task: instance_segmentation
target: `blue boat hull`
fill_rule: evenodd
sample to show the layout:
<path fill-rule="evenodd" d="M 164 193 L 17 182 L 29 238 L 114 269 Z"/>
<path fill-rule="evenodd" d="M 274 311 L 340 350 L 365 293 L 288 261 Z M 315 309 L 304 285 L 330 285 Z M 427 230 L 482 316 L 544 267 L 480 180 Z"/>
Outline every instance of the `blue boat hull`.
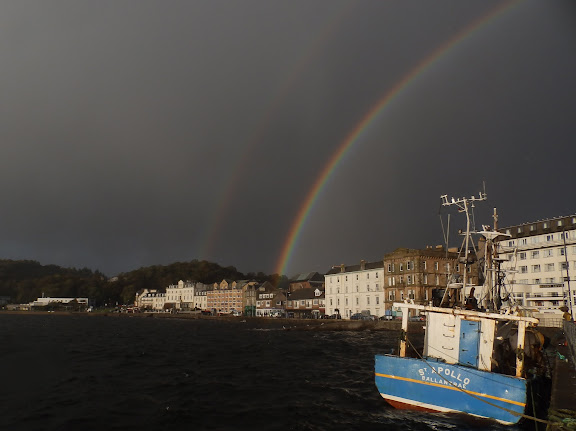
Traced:
<path fill-rule="evenodd" d="M 519 421 L 526 405 L 527 383 L 525 379 L 479 370 L 473 368 L 448 364 L 431 359 L 425 361 L 420 359 L 385 355 L 375 355 L 375 383 L 382 397 L 395 407 L 428 411 L 464 413 L 476 416 L 493 419 L 506 424 L 513 424 Z"/>

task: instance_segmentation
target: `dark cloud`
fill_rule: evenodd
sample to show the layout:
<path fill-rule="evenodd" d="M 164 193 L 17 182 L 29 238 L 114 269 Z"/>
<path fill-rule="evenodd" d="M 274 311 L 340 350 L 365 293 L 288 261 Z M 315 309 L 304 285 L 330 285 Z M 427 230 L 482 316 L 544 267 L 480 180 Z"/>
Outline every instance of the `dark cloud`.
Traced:
<path fill-rule="evenodd" d="M 369 109 L 427 56 L 503 3 L 499 2 L 438 2 L 318 1 L 269 2 L 107 1 L 59 1 L 40 4 L 26 1 L 6 2 L 0 6 L 0 51 L 4 65 L 0 80 L 0 197 L 0 258 L 33 258 L 45 263 L 99 269 L 110 275 L 142 266 L 198 258 L 236 266 L 242 271 L 274 271 L 285 239 L 307 194 L 328 160 Z M 514 5 L 464 38 L 411 82 L 370 126 L 339 165 L 316 201 L 296 244 L 288 272 L 325 271 L 333 264 L 378 258 L 398 246 L 419 247 L 443 242 L 437 214 L 440 194 L 467 195 L 479 191 L 485 179 L 489 198 L 484 215 L 497 205 L 504 225 L 575 213 L 571 168 L 574 159 L 576 46 L 573 6 L 570 2 L 543 3 L 528 0 Z"/>

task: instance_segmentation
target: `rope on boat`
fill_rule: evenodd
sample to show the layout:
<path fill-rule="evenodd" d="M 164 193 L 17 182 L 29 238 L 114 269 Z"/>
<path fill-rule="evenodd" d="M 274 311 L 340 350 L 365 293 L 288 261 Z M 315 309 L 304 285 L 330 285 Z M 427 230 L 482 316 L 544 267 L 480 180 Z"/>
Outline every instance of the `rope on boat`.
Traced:
<path fill-rule="evenodd" d="M 483 399 L 459 387 L 448 380 L 440 373 L 438 373 L 434 367 L 422 356 L 407 337 L 404 337 L 408 343 L 416 353 L 421 360 L 428 366 L 432 369 L 432 371 L 442 378 L 446 382 L 451 386 L 460 391 L 474 398 L 491 406 L 505 411 L 516 416 L 542 423 L 552 426 L 558 425 L 558 423 L 545 420 L 509 409 L 498 405 Z"/>

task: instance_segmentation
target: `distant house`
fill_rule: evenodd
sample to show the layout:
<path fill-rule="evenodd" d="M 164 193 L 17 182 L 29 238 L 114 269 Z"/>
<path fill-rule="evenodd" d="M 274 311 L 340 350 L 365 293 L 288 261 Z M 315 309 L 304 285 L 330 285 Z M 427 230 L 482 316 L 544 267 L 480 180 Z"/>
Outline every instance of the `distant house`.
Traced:
<path fill-rule="evenodd" d="M 86 308 L 89 304 L 89 298 L 59 298 L 45 297 L 41 297 L 34 301 L 29 304 L 32 307 L 42 307 L 47 306 L 53 304 L 58 304 L 64 306 L 72 305 L 81 307 Z"/>
<path fill-rule="evenodd" d="M 286 307 L 286 311 L 289 316 L 297 318 L 321 318 L 325 313 L 325 294 L 324 289 L 317 288 L 301 288 L 289 294 Z"/>
<path fill-rule="evenodd" d="M 285 314 L 284 306 L 286 299 L 285 293 L 268 282 L 263 282 L 256 290 L 256 316 L 272 317 L 281 316 Z"/>

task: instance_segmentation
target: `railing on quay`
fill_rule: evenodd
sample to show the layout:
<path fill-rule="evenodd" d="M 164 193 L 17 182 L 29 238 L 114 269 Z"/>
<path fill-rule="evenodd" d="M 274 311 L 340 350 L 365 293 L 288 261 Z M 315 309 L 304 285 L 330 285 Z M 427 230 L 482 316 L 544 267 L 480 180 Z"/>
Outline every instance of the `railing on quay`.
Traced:
<path fill-rule="evenodd" d="M 573 364 L 576 364 L 576 323 L 572 321 L 566 321 L 565 319 L 563 327 L 565 336 L 567 340 L 568 346 L 569 347 L 572 361 Z"/>

